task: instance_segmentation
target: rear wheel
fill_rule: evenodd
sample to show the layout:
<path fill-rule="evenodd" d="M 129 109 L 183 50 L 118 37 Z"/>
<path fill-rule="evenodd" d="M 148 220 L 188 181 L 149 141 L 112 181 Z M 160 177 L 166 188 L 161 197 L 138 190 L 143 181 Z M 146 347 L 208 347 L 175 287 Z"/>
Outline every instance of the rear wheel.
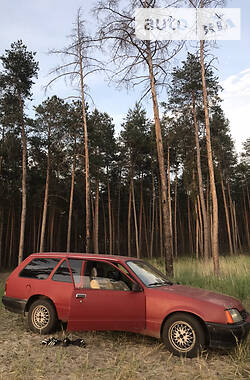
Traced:
<path fill-rule="evenodd" d="M 190 315 L 183 313 L 176 313 L 169 318 L 165 323 L 162 336 L 164 342 L 169 351 L 178 356 L 183 356 L 191 358 L 199 355 L 201 351 L 205 345 L 205 335 L 204 330 L 199 321 Z"/>
<path fill-rule="evenodd" d="M 28 315 L 28 324 L 31 330 L 37 333 L 43 334 L 47 334 L 55 330 L 58 321 L 56 311 L 52 303 L 48 300 L 40 299 L 32 303 L 29 310 Z"/>

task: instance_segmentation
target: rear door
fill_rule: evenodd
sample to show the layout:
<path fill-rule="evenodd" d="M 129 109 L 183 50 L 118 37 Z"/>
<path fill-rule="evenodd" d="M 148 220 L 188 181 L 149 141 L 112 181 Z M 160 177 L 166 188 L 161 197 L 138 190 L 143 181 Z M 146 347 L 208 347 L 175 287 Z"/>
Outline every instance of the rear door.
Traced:
<path fill-rule="evenodd" d="M 142 331 L 145 327 L 145 296 L 143 291 L 137 292 L 132 291 L 133 281 L 112 264 L 102 261 L 94 261 L 90 260 L 85 263 L 83 276 L 77 287 L 76 284 L 72 293 L 70 308 L 70 315 L 68 323 L 68 330 L 99 330 Z M 93 273 L 97 275 L 93 278 Z M 95 283 L 94 288 L 92 284 Z"/>

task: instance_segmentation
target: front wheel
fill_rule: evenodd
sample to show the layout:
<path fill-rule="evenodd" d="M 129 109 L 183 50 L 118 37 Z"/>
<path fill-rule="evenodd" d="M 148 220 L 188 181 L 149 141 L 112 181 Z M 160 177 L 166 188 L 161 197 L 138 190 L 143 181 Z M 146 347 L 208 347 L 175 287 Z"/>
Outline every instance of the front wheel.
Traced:
<path fill-rule="evenodd" d="M 163 329 L 162 338 L 164 343 L 170 352 L 177 356 L 183 356 L 191 358 L 198 356 L 205 345 L 205 335 L 204 330 L 199 321 L 190 315 L 183 313 L 176 313 L 170 317 L 165 323 Z"/>
<path fill-rule="evenodd" d="M 28 314 L 28 324 L 31 330 L 37 333 L 43 334 L 47 334 L 53 331 L 55 328 L 58 321 L 56 311 L 52 303 L 48 300 L 42 299 L 40 300 L 34 301 L 30 307 Z"/>

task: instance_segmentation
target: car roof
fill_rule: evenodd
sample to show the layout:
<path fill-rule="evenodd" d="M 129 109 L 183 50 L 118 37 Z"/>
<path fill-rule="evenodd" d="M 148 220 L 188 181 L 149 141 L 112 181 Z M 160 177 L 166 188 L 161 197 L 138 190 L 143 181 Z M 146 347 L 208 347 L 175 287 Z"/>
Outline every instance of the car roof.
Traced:
<path fill-rule="evenodd" d="M 68 252 L 70 253 L 64 252 L 43 252 L 39 253 L 34 253 L 29 256 L 34 258 L 37 257 L 55 257 L 55 256 L 63 258 L 78 258 L 94 260 L 93 259 L 99 260 L 118 261 L 122 261 L 124 262 L 128 260 L 138 260 L 137 258 L 133 257 L 124 256 L 112 255 L 103 254 L 85 253 L 76 253 Z"/>

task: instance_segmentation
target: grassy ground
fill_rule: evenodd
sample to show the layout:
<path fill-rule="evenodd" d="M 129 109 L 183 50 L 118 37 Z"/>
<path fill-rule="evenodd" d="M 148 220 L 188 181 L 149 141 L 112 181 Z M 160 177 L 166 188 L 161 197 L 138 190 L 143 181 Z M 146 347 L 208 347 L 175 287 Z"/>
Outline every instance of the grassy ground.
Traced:
<path fill-rule="evenodd" d="M 200 358 L 190 359 L 182 359 L 172 356 L 158 340 L 134 334 L 114 332 L 93 332 L 69 334 L 69 338 L 82 337 L 86 343 L 86 348 L 82 348 L 71 346 L 64 348 L 60 346 L 50 347 L 41 345 L 43 337 L 30 332 L 27 327 L 27 321 L 21 316 L 5 311 L 0 302 L 0 379 L 60 379 L 69 379 L 76 380 L 80 379 L 129 380 L 149 380 L 168 379 L 175 380 L 204 379 L 215 380 L 219 379 L 230 380 L 250 378 L 250 337 L 244 345 L 227 352 L 207 350 Z M 248 295 L 246 285 L 249 291 L 249 258 L 239 257 L 232 260 L 222 259 L 222 275 L 220 281 L 214 278 L 212 274 L 212 267 L 193 263 L 188 260 L 182 260 L 175 265 L 176 279 L 181 282 L 218 290 L 241 298 L 250 310 L 250 291 Z M 7 277 L 0 273 L 0 296 L 4 290 L 3 280 Z M 58 331 L 53 335 L 61 339 L 67 334 L 63 331 Z M 156 265 L 162 265 L 159 261 Z M 241 280 L 242 276 L 246 280 Z"/>

